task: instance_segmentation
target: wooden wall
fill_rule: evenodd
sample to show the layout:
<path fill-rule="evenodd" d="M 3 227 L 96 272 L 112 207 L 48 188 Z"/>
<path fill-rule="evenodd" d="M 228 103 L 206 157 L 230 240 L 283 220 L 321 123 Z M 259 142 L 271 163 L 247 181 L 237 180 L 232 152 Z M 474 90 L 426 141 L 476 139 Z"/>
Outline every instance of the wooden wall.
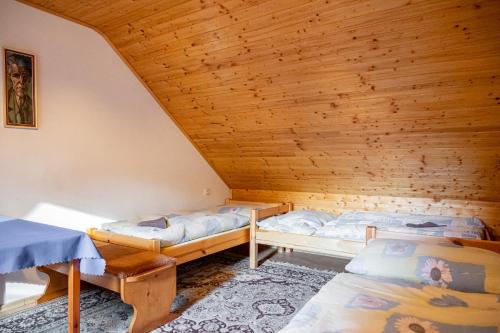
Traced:
<path fill-rule="evenodd" d="M 329 211 L 338 214 L 348 211 L 377 211 L 452 216 L 476 216 L 482 219 L 489 227 L 490 231 L 497 236 L 500 236 L 500 205 L 496 202 L 475 201 L 450 199 L 437 200 L 426 198 L 411 198 L 380 196 L 349 195 L 280 191 L 258 190 L 232 190 L 232 196 L 233 200 L 268 202 L 290 202 L 294 204 L 294 209 L 312 209 Z"/>
<path fill-rule="evenodd" d="M 440 199 L 476 203 L 482 201 L 489 207 L 500 202 L 500 0 L 151 0 L 24 0 L 32 5 L 93 27 L 109 40 L 230 188 L 344 194 L 347 199 L 366 196 L 415 198 L 431 198 L 429 202 L 448 202 Z"/>

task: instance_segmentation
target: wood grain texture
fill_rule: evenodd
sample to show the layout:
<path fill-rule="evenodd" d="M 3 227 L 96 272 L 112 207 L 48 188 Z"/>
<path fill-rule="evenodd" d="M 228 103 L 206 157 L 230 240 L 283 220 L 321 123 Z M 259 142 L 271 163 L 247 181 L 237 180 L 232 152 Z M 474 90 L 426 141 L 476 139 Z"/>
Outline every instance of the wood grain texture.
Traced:
<path fill-rule="evenodd" d="M 80 259 L 75 259 L 69 263 L 68 286 L 68 333 L 80 333 Z"/>
<path fill-rule="evenodd" d="M 248 201 L 255 200 L 261 202 L 288 202 L 293 204 L 294 209 L 311 209 L 322 210 L 340 214 L 346 211 L 377 211 L 401 213 L 411 213 L 450 216 L 478 216 L 497 236 L 500 235 L 500 205 L 496 202 L 450 199 L 446 199 L 438 200 L 426 198 L 378 196 L 352 195 L 345 194 L 343 195 L 335 194 L 279 191 L 257 190 L 236 190 L 232 189 L 232 196 L 234 200 L 244 200 Z"/>
<path fill-rule="evenodd" d="M 228 185 L 231 188 L 294 191 L 356 195 L 449 199 L 500 202 L 500 0 L 388 0 L 384 1 L 352 0 L 141 0 L 27 0 L 23 2 L 93 27 L 107 38 Z"/>
<path fill-rule="evenodd" d="M 134 313 L 127 332 L 132 333 L 149 332 L 175 318 L 170 313 L 171 305 L 176 294 L 176 271 L 175 260 L 171 260 L 169 263 L 122 279 L 117 275 L 107 271 L 102 276 L 82 274 L 81 279 L 94 285 L 119 293 L 123 302 L 133 307 Z M 73 268 L 75 261 L 70 266 L 63 264 L 56 264 L 44 267 L 39 270 L 49 275 L 49 284 L 39 302 L 48 301 L 53 295 L 54 291 L 64 290 L 71 282 L 68 289 L 69 301 L 69 312 L 70 324 L 68 332 L 79 332 L 79 293 L 80 279 L 79 270 Z M 126 257 L 130 258 L 137 252 L 123 253 L 123 246 L 120 252 L 107 252 L 103 255 L 107 262 L 114 260 L 120 257 Z M 78 271 L 78 284 L 72 287 L 72 277 Z M 110 245 L 97 241 L 96 245 L 100 250 Z M 66 279 L 62 279 L 60 275 L 69 275 Z M 72 318 L 76 318 L 76 324 L 72 324 Z"/>
<path fill-rule="evenodd" d="M 133 276 L 120 281 L 121 285 L 120 294 L 124 303 L 133 306 L 134 313 L 127 333 L 137 333 L 150 332 L 176 318 L 170 311 L 173 302 L 176 295 L 176 269 L 175 264 L 170 267 L 160 267 L 148 272 L 143 273 L 139 276 Z"/>

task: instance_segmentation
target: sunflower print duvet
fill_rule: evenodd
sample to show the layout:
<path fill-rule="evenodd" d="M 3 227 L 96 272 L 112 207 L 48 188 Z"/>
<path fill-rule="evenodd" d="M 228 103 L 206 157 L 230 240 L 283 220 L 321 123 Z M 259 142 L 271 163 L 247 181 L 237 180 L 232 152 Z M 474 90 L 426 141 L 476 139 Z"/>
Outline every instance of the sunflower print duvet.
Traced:
<path fill-rule="evenodd" d="M 408 333 L 498 333 L 500 328 L 500 296 L 493 294 L 467 293 L 400 279 L 363 276 L 347 273 L 341 273 L 324 286 L 298 313 L 280 333 L 342 333 L 365 332 Z"/>

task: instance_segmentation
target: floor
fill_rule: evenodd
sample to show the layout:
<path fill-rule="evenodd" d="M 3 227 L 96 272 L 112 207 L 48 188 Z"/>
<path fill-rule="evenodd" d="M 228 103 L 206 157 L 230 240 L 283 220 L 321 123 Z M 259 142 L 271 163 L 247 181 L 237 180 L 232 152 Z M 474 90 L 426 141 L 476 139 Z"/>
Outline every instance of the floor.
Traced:
<path fill-rule="evenodd" d="M 321 270 L 333 270 L 337 272 L 344 272 L 344 268 L 351 259 L 338 258 L 296 251 L 289 253 L 281 253 L 276 251 L 275 253 L 267 258 L 268 259 L 272 258 L 272 260 L 283 262 L 287 262 L 293 264 Z M 229 250 L 229 251 L 243 255 L 248 255 L 249 251 L 248 245 L 242 245 Z M 259 257 L 268 250 L 268 247 L 260 245 L 259 249 L 260 251 Z"/>
<path fill-rule="evenodd" d="M 294 251 L 291 253 L 276 253 L 270 257 L 273 261 L 286 262 L 293 264 L 307 267 L 312 268 L 324 270 L 333 270 L 339 272 L 343 272 L 345 267 L 350 260 L 348 259 L 337 258 L 301 252 Z"/>
<path fill-rule="evenodd" d="M 295 253 L 275 255 L 273 259 L 262 263 L 257 270 L 250 269 L 248 256 L 212 255 L 178 266 L 178 289 L 174 309 L 180 317 L 154 332 L 248 332 L 263 333 L 276 332 L 286 325 L 297 312 L 318 290 L 335 276 L 332 264 L 337 260 L 330 258 L 323 258 L 308 254 Z M 81 333 L 112 332 L 125 332 L 132 314 L 132 308 L 122 302 L 117 294 L 98 288 L 82 293 L 81 305 L 83 321 L 81 327 Z M 0 332 L 6 333 L 33 332 L 67 333 L 66 302 L 64 297 L 12 315 L 0 321 Z M 325 270 L 309 268 L 302 264 L 325 268 Z M 302 265 L 293 265 L 288 262 L 295 262 Z"/>

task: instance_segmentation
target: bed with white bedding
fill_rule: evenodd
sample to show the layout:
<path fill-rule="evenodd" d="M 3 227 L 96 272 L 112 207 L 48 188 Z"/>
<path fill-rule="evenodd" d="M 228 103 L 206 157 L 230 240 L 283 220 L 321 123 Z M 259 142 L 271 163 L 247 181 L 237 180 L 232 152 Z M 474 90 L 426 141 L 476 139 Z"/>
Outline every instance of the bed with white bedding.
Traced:
<path fill-rule="evenodd" d="M 322 333 L 327 332 L 350 333 L 369 332 L 404 333 L 498 333 L 500 328 L 500 304 L 498 295 L 462 292 L 430 286 L 404 280 L 363 276 L 342 272 L 329 282 L 306 304 L 280 333 Z"/>
<path fill-rule="evenodd" d="M 249 225 L 251 207 L 236 207 L 231 211 L 228 210 L 229 206 L 222 206 L 211 210 L 206 210 L 197 212 L 180 214 L 168 214 L 161 216 L 153 216 L 103 224 L 101 227 L 102 230 L 119 234 L 147 239 L 156 239 L 160 241 L 160 246 L 165 247 L 183 243 L 204 237 L 243 227 Z M 157 220 L 163 217 L 166 221 L 166 227 L 162 228 L 151 226 L 141 226 L 140 222 L 148 219 Z"/>
<path fill-rule="evenodd" d="M 270 217 L 257 223 L 258 227 L 264 230 L 295 233 L 305 235 L 342 239 L 352 241 L 365 241 L 366 226 L 375 226 L 379 230 L 427 236 L 442 237 L 455 237 L 469 239 L 483 239 L 485 235 L 485 230 L 481 220 L 476 217 L 455 217 L 414 214 L 407 214 L 376 212 L 345 212 L 339 216 L 317 211 L 293 211 L 283 215 Z"/>
<path fill-rule="evenodd" d="M 380 212 L 361 212 L 346 212 L 340 215 L 337 219 L 335 225 L 339 229 L 343 228 L 347 230 L 354 226 L 358 226 L 365 227 L 369 225 L 376 227 L 380 230 L 387 231 L 437 237 L 454 237 L 468 239 L 485 239 L 485 229 L 481 220 L 476 217 L 461 217 L 415 214 L 390 213 Z M 317 234 L 328 236 L 328 228 L 324 228 Z"/>
<path fill-rule="evenodd" d="M 249 222 L 254 211 L 262 212 L 268 216 L 278 213 L 289 212 L 290 205 L 281 204 L 235 201 L 228 199 L 225 205 L 202 211 L 194 212 L 181 212 L 134 218 L 127 221 L 121 221 L 104 224 L 99 229 L 93 228 L 87 231 L 94 240 L 158 252 L 175 258 L 178 265 L 186 262 L 239 245 L 248 243 L 250 238 Z"/>
<path fill-rule="evenodd" d="M 299 210 L 257 220 L 256 224 L 251 226 L 252 235 L 251 240 L 250 266 L 253 268 L 257 267 L 256 255 L 258 244 L 294 249 L 328 255 L 351 258 L 357 254 L 365 245 L 367 238 L 367 227 L 392 237 L 413 239 L 430 238 L 437 240 L 442 238 L 451 237 L 470 239 L 484 239 L 487 231 L 479 218 L 475 217 L 455 217 L 413 214 L 406 214 L 375 212 L 346 212 L 338 216 L 321 211 L 305 210 Z"/>
<path fill-rule="evenodd" d="M 255 219 L 251 221 L 250 230 L 250 268 L 255 269 L 258 265 L 258 248 L 260 244 L 281 248 L 302 250 L 303 251 L 327 255 L 351 258 L 356 254 L 364 247 L 365 243 L 361 241 L 351 241 L 336 237 L 320 237 L 316 236 L 317 231 L 323 227 L 336 222 L 336 215 L 320 211 L 310 210 L 298 210 L 282 214 L 275 214 L 268 216 L 257 212 Z"/>

